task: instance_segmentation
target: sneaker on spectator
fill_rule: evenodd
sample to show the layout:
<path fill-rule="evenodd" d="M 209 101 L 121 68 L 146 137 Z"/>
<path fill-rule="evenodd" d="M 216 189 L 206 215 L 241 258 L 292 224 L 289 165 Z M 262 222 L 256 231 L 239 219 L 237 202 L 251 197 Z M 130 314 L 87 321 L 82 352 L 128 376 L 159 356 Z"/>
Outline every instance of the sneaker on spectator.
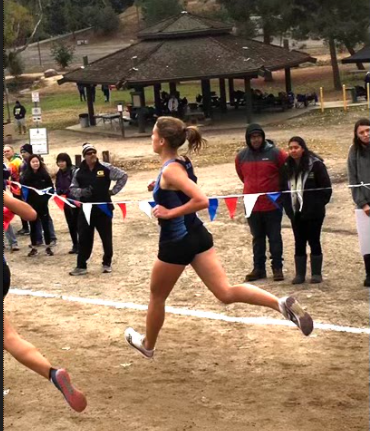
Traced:
<path fill-rule="evenodd" d="M 78 254 L 79 250 L 79 247 L 74 245 L 70 251 L 69 250 L 68 254 Z"/>
<path fill-rule="evenodd" d="M 103 265 L 102 269 L 102 273 L 111 273 L 112 271 L 112 267 L 108 265 Z"/>
<path fill-rule="evenodd" d="M 127 342 L 131 347 L 135 349 L 143 356 L 147 359 L 152 359 L 154 355 L 154 348 L 153 350 L 149 350 L 144 347 L 143 343 L 144 339 L 144 335 L 142 335 L 137 332 L 132 328 L 128 327 L 125 331 L 124 335 Z"/>
<path fill-rule="evenodd" d="M 49 256 L 54 256 L 54 252 L 52 251 L 50 247 L 48 247 L 45 249 L 45 253 Z"/>
<path fill-rule="evenodd" d="M 87 403 L 86 398 L 84 394 L 73 386 L 71 382 L 70 377 L 68 373 L 65 369 L 58 369 L 56 370 L 52 369 L 50 375 L 50 380 L 54 385 L 63 395 L 65 399 L 71 408 L 77 412 L 81 412 L 86 409 Z"/>
<path fill-rule="evenodd" d="M 38 254 L 38 250 L 37 249 L 32 247 L 30 252 L 29 252 L 27 256 L 30 257 L 36 256 Z"/>
<path fill-rule="evenodd" d="M 27 229 L 22 228 L 22 230 L 21 228 L 18 232 L 17 230 L 17 234 L 22 235 L 29 235 L 30 233 L 31 232 Z"/>
<path fill-rule="evenodd" d="M 50 243 L 50 247 L 55 247 L 57 244 L 57 240 L 55 239 L 53 240 L 51 240 Z"/>
<path fill-rule="evenodd" d="M 72 276 L 77 276 L 86 275 L 87 273 L 87 269 L 85 268 L 80 268 L 76 267 L 76 268 L 68 273 Z"/>
<path fill-rule="evenodd" d="M 310 315 L 306 312 L 305 312 L 301 306 L 295 298 L 290 296 L 291 297 L 284 297 L 279 300 L 279 307 L 281 312 L 285 318 L 291 321 L 299 327 L 305 336 L 310 335 L 313 330 L 313 321 Z"/>
<path fill-rule="evenodd" d="M 11 253 L 21 250 L 20 249 L 19 247 L 18 244 L 14 244 L 12 245 L 11 245 L 10 249 Z"/>

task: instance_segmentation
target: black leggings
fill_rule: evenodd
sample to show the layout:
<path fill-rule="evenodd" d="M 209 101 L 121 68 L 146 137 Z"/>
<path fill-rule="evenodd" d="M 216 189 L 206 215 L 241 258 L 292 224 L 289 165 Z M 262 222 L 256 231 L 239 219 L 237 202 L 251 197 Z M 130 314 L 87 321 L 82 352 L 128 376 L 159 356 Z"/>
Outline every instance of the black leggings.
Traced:
<path fill-rule="evenodd" d="M 322 254 L 322 251 L 320 239 L 322 226 L 325 217 L 321 218 L 312 220 L 302 220 L 299 213 L 292 222 L 292 226 L 294 234 L 295 240 L 295 256 L 305 256 L 307 243 L 309 244 L 311 250 L 311 254 L 317 256 Z"/>
<path fill-rule="evenodd" d="M 44 231 L 44 237 L 45 243 L 48 247 L 51 241 L 50 237 L 49 216 L 49 212 L 47 204 L 45 206 L 39 207 L 34 208 L 38 216 L 37 220 L 30 222 L 31 231 L 30 233 L 32 246 L 36 246 L 38 241 L 37 228 L 38 218 L 42 225 L 43 233 Z"/>
<path fill-rule="evenodd" d="M 77 208 L 73 208 L 67 205 L 65 205 L 64 209 L 65 219 L 66 219 L 69 230 L 70 235 L 72 240 L 73 246 L 78 246 L 78 223 L 79 209 Z"/>
<path fill-rule="evenodd" d="M 4 260 L 3 261 L 3 299 L 4 299 L 8 292 L 10 287 L 11 276 L 9 267 L 8 266 Z"/>

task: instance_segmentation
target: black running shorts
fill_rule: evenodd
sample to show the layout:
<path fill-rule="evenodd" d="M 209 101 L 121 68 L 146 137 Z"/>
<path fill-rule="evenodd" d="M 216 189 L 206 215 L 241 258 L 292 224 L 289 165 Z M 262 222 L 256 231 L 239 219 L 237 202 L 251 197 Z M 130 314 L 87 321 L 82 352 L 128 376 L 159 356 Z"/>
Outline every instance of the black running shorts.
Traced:
<path fill-rule="evenodd" d="M 159 245 L 158 259 L 167 263 L 181 265 L 187 265 L 191 263 L 197 254 L 207 251 L 213 247 L 213 238 L 211 233 L 202 225 L 201 225 L 187 234 L 184 238 L 178 241 L 161 243 Z"/>
<path fill-rule="evenodd" d="M 4 299 L 8 292 L 10 287 L 10 278 L 11 278 L 10 274 L 10 270 L 7 264 L 3 261 L 3 299 Z"/>

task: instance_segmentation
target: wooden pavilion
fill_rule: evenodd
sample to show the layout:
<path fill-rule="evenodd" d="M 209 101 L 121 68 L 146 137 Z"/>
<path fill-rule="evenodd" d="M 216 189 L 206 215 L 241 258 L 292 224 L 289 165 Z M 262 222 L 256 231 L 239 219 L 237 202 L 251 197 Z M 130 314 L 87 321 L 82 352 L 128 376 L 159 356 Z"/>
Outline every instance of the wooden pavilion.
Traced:
<path fill-rule="evenodd" d="M 305 53 L 234 36 L 229 25 L 194 15 L 184 11 L 178 15 L 160 22 L 138 33 L 139 42 L 68 73 L 58 83 L 72 82 L 86 85 L 89 119 L 91 126 L 96 124 L 94 111 L 92 88 L 96 84 L 114 85 L 118 88 L 132 88 L 138 96 L 141 108 L 145 108 L 144 87 L 153 86 L 156 110 L 160 113 L 161 101 L 161 84 L 169 83 L 170 93 L 176 93 L 176 84 L 182 81 L 201 81 L 203 107 L 206 117 L 211 115 L 211 79 L 219 79 L 220 105 L 222 112 L 227 112 L 227 97 L 226 80 L 228 80 L 228 90 L 231 101 L 234 93 L 234 79 L 244 79 L 245 86 L 246 114 L 248 123 L 252 120 L 252 105 L 251 80 L 268 71 L 285 70 L 286 93 L 292 91 L 291 68 L 306 62 L 313 62 L 317 60 Z M 145 131 L 145 118 L 139 115 L 139 131 Z"/>

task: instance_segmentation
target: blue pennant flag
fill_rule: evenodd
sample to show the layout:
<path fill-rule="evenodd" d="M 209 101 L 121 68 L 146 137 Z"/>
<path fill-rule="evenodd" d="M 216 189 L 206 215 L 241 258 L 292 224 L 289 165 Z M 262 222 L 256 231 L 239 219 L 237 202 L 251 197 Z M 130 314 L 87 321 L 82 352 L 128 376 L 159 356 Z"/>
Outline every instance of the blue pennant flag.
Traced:
<path fill-rule="evenodd" d="M 276 207 L 276 208 L 281 209 L 281 207 L 277 202 L 278 199 L 280 198 L 281 194 L 280 192 L 274 192 L 276 193 L 271 193 L 267 194 L 268 197 L 271 201 Z"/>
<path fill-rule="evenodd" d="M 150 201 L 148 202 L 151 207 L 154 208 L 156 206 L 156 202 L 154 201 Z"/>
<path fill-rule="evenodd" d="M 208 211 L 210 216 L 210 220 L 213 221 L 215 219 L 217 212 L 218 206 L 219 204 L 218 199 L 214 198 L 210 199 L 209 200 L 209 206 Z"/>
<path fill-rule="evenodd" d="M 108 205 L 109 204 L 103 203 L 105 204 L 98 204 L 99 209 L 102 211 L 108 216 L 112 218 L 113 216 L 113 215 L 112 211 Z"/>
<path fill-rule="evenodd" d="M 21 189 L 22 194 L 24 201 L 27 201 L 29 193 L 29 189 L 25 187 L 22 186 Z"/>

